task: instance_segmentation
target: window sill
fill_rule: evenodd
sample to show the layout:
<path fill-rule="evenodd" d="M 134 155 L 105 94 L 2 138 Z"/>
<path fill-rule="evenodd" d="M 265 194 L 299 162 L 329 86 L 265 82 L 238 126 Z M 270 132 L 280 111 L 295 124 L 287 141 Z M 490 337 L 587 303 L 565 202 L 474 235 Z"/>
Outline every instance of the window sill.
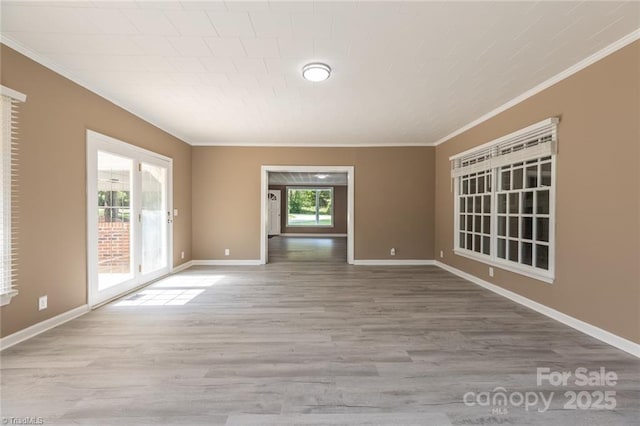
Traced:
<path fill-rule="evenodd" d="M 327 225 L 288 225 L 285 227 L 290 228 L 329 228 L 329 229 L 333 228 L 333 226 Z"/>
<path fill-rule="evenodd" d="M 286 227 L 289 228 L 327 228 L 329 229 L 334 228 L 334 225 L 293 225 L 287 224 Z"/>
<path fill-rule="evenodd" d="M 482 255 L 468 252 L 469 251 L 458 249 L 454 249 L 454 253 L 459 256 L 471 259 L 501 269 L 541 281 L 549 284 L 553 284 L 555 277 L 551 274 L 547 274 L 533 270 L 529 270 L 495 260 L 486 255 Z"/>
<path fill-rule="evenodd" d="M 12 298 L 18 294 L 18 290 L 10 290 L 10 291 L 6 293 L 0 294 L 0 306 L 4 306 L 9 304 Z"/>

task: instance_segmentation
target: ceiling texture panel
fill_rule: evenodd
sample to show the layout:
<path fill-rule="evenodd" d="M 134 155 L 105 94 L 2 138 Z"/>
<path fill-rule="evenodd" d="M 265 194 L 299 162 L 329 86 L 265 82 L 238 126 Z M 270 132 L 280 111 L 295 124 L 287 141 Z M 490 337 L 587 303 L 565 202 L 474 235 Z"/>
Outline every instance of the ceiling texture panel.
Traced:
<path fill-rule="evenodd" d="M 475 120 L 640 28 L 640 2 L 334 2 L 326 1 L 270 2 L 162 1 L 26 2 L 2 1 L 0 28 L 4 42 L 56 68 L 71 78 L 193 145 L 332 145 L 429 145 Z M 332 69 L 332 76 L 323 83 L 303 81 L 300 68 L 313 61 L 326 62 Z"/>
<path fill-rule="evenodd" d="M 286 185 L 290 186 L 301 185 L 309 185 L 326 186 L 330 185 L 345 186 L 348 184 L 348 177 L 346 173 L 323 173 L 301 172 L 270 172 L 268 177 L 270 185 Z"/>

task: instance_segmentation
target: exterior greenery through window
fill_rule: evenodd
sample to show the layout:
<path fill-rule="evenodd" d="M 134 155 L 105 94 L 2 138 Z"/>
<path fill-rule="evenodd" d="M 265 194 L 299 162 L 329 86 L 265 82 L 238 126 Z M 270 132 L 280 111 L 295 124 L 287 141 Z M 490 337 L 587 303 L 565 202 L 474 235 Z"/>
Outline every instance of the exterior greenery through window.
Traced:
<path fill-rule="evenodd" d="M 554 277 L 554 204 L 557 119 L 551 118 L 479 147 L 451 157 L 453 162 L 452 175 L 455 180 L 455 253 L 548 282 L 552 282 Z"/>
<path fill-rule="evenodd" d="M 126 190 L 98 190 L 98 212 L 100 220 L 106 222 L 130 222 L 130 191 Z"/>
<path fill-rule="evenodd" d="M 301 188 L 287 187 L 287 226 L 310 227 L 324 226 L 329 227 L 333 227 L 333 188 Z"/>

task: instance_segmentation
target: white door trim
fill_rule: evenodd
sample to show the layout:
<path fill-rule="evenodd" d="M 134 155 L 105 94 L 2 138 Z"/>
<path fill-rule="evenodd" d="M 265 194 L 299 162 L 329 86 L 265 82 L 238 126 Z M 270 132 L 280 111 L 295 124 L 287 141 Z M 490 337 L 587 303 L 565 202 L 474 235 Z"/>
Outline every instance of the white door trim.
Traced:
<path fill-rule="evenodd" d="M 97 247 L 92 243 L 98 240 L 97 221 L 97 214 L 93 215 L 91 213 L 97 206 L 96 192 L 97 172 L 97 151 L 103 150 L 117 154 L 126 155 L 134 159 L 134 165 L 143 162 L 167 167 L 167 211 L 173 212 L 173 159 L 100 133 L 86 129 L 86 156 L 87 178 L 86 186 L 87 204 L 87 302 L 91 308 L 117 296 L 117 294 L 108 294 L 99 300 L 93 285 L 97 275 L 96 265 L 97 253 Z M 167 237 L 167 267 L 157 271 L 141 276 L 134 272 L 131 288 L 138 287 L 146 282 L 150 282 L 173 271 L 173 221 L 170 222 Z M 140 237 L 135 230 L 132 236 L 138 246 Z M 133 266 L 138 264 L 135 251 Z M 134 172 L 134 185 L 138 178 Z"/>
<path fill-rule="evenodd" d="M 266 264 L 268 257 L 268 205 L 267 201 L 268 185 L 268 172 L 307 172 L 330 173 L 346 173 L 347 175 L 347 234 L 347 264 L 354 264 L 354 184 L 354 166 L 286 166 L 264 165 L 261 168 L 261 211 L 260 264 Z"/>

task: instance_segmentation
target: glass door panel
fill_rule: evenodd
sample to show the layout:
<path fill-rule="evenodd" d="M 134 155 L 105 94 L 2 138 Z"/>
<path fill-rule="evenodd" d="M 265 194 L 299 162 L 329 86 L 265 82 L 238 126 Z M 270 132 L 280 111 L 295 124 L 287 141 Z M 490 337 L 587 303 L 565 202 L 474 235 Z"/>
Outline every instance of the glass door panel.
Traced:
<path fill-rule="evenodd" d="M 94 307 L 126 293 L 170 272 L 172 263 L 171 248 L 172 216 L 171 196 L 172 164 L 171 159 L 92 131 L 87 131 L 87 211 L 88 301 L 90 306 Z"/>
<path fill-rule="evenodd" d="M 98 262 L 97 268 L 98 276 L 98 290 L 102 291 L 132 279 L 134 274 L 132 250 L 133 246 L 133 238 L 131 216 L 131 198 L 133 181 L 132 177 L 134 164 L 133 160 L 98 150 L 97 157 L 97 212 L 98 216 L 97 227 L 98 242 L 97 240 Z"/>
<path fill-rule="evenodd" d="M 167 250 L 168 226 L 170 218 L 168 214 L 167 203 L 167 168 L 151 164 L 141 163 L 141 243 L 142 247 L 141 270 L 142 274 L 148 274 L 168 267 L 167 257 Z"/>

